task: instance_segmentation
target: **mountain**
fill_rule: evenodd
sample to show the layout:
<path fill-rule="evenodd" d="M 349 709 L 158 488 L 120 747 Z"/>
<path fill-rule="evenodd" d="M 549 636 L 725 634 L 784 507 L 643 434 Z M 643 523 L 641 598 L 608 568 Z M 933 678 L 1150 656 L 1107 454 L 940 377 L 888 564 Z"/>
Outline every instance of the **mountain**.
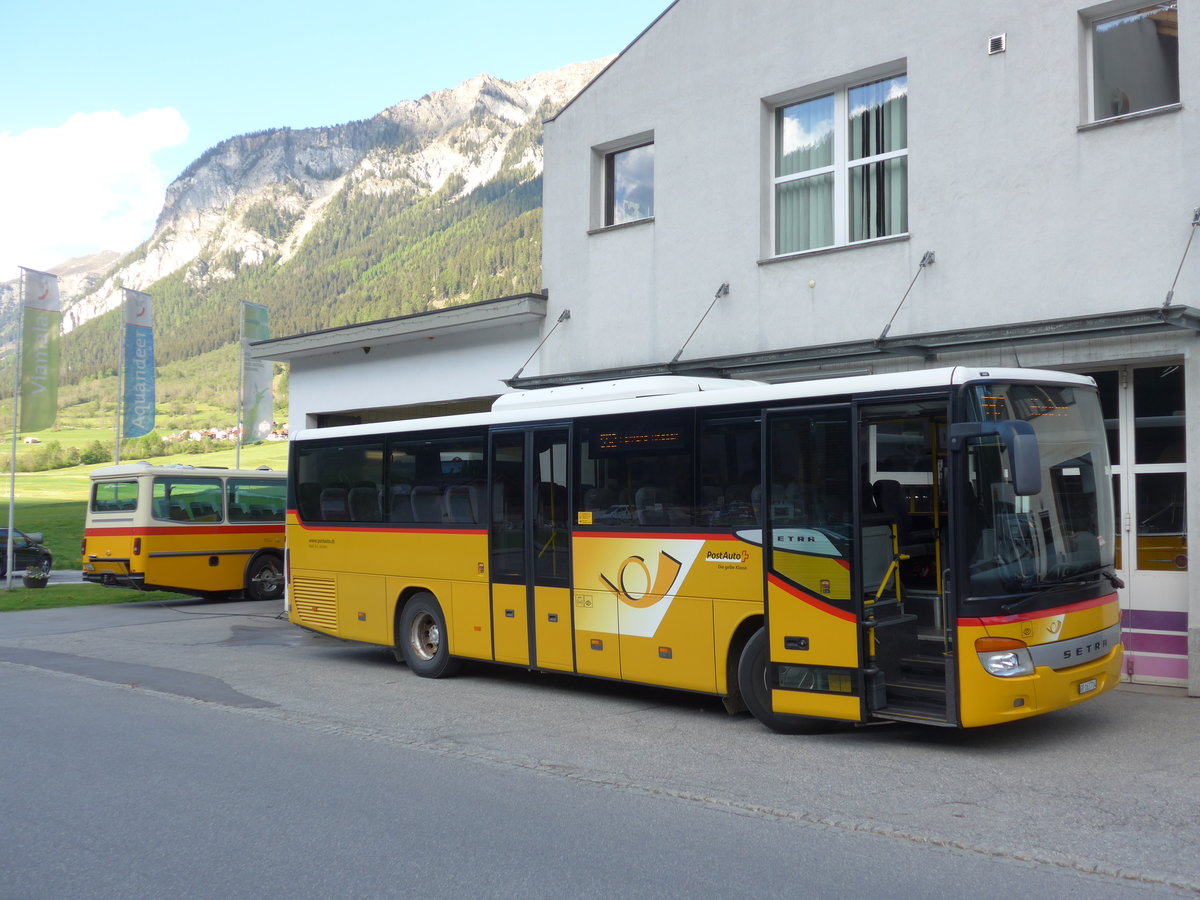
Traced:
<path fill-rule="evenodd" d="M 240 300 L 263 303 L 270 309 L 272 334 L 290 334 L 540 289 L 542 123 L 588 82 L 608 60 L 573 65 L 512 83 L 481 74 L 454 88 L 397 104 L 368 119 L 330 127 L 268 130 L 230 138 L 204 152 L 171 185 L 150 239 L 98 275 L 94 267 L 72 282 L 60 281 L 64 302 L 63 382 L 76 385 L 114 373 L 122 286 L 149 292 L 155 299 L 156 353 L 160 369 L 218 351 L 238 339 Z"/>

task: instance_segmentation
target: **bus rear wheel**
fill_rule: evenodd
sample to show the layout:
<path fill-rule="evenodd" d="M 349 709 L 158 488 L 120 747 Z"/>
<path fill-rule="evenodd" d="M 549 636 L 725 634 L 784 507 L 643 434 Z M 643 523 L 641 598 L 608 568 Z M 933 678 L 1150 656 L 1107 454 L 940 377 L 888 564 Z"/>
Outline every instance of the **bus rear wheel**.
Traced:
<path fill-rule="evenodd" d="M 399 619 L 396 635 L 398 654 L 413 672 L 421 677 L 438 678 L 455 674 L 462 668 L 461 660 L 450 657 L 444 616 L 436 598 L 427 591 L 413 596 L 404 607 Z"/>
<path fill-rule="evenodd" d="M 267 554 L 253 560 L 247 568 L 244 593 L 248 599 L 258 601 L 274 599 L 282 595 L 284 579 L 281 561 L 273 555 Z"/>
<path fill-rule="evenodd" d="M 756 631 L 749 639 L 743 649 L 738 666 L 738 685 L 743 701 L 753 716 L 770 729 L 782 734 L 814 734 L 832 730 L 837 724 L 824 720 L 792 715 L 783 715 L 773 712 L 771 702 L 771 691 L 767 679 L 769 656 L 769 638 L 765 627 Z"/>

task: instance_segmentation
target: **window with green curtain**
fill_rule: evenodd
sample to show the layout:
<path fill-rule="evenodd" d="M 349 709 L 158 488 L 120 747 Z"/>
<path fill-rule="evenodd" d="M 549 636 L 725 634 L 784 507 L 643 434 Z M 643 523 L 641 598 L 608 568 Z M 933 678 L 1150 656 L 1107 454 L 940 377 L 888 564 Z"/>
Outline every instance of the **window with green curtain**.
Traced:
<path fill-rule="evenodd" d="M 849 242 L 855 242 L 907 232 L 907 76 L 899 76 L 854 87 L 848 93 L 848 122 Z"/>
<path fill-rule="evenodd" d="M 908 156 L 907 137 L 907 75 L 900 74 L 864 83 L 848 82 L 846 87 L 775 109 L 773 193 L 775 255 L 783 255 L 907 233 Z"/>
<path fill-rule="evenodd" d="M 776 253 L 782 254 L 830 246 L 834 243 L 833 209 L 834 96 L 828 95 L 779 108 L 776 113 L 775 192 L 776 226 Z"/>

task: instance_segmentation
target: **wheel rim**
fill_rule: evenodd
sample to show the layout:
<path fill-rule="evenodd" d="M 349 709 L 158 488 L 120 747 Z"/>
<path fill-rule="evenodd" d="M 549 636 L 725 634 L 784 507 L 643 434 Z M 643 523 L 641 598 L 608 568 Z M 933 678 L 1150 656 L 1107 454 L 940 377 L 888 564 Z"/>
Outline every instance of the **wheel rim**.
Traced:
<path fill-rule="evenodd" d="M 279 580 L 281 574 L 278 566 L 271 562 L 267 562 L 260 567 L 258 571 L 251 579 L 259 596 L 267 600 L 283 588 Z"/>
<path fill-rule="evenodd" d="M 416 656 L 423 661 L 430 661 L 436 656 L 440 646 L 440 628 L 436 619 L 428 613 L 422 612 L 415 617 L 410 628 L 409 639 L 410 646 Z"/>

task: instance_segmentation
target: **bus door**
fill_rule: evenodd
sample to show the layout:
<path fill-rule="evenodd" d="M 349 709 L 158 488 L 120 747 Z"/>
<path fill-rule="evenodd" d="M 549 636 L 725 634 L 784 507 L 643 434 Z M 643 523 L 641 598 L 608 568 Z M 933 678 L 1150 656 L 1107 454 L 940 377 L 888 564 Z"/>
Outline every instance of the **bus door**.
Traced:
<path fill-rule="evenodd" d="M 863 719 L 864 664 L 860 626 L 859 578 L 854 571 L 855 548 L 854 481 L 855 442 L 849 405 L 769 411 L 764 418 L 766 449 L 760 502 L 753 505 L 763 527 L 766 562 L 765 616 L 769 641 L 768 683 L 774 712 L 856 721 Z"/>
<path fill-rule="evenodd" d="M 867 710 L 877 717 L 938 724 L 950 722 L 956 705 L 952 641 L 955 625 L 948 607 L 947 499 L 944 489 L 946 477 L 946 398 L 940 396 L 858 406 L 859 461 L 863 475 L 857 504 L 865 662 Z"/>
<path fill-rule="evenodd" d="M 490 452 L 491 496 L 490 546 L 494 659 L 544 669 L 574 671 L 574 661 L 569 576 L 570 572 L 568 447 L 569 430 L 565 427 L 540 427 L 492 431 Z"/>

